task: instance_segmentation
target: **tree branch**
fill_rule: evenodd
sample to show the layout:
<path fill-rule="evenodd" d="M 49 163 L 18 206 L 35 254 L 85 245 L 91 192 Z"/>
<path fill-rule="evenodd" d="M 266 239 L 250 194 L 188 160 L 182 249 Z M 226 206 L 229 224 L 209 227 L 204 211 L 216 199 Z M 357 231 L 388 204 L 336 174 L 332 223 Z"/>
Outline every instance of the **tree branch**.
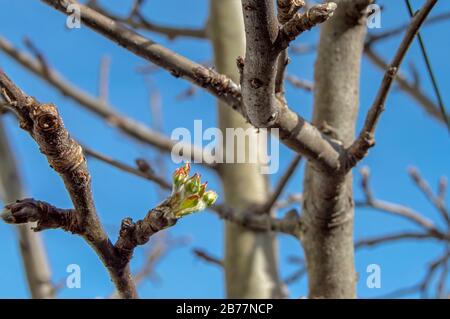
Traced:
<path fill-rule="evenodd" d="M 221 218 L 256 231 L 273 231 L 288 234 L 298 238 L 302 237 L 302 224 L 301 219 L 297 212 L 294 210 L 289 211 L 282 219 L 274 218 L 267 214 L 261 214 L 241 213 L 238 211 L 225 206 L 217 205 L 214 210 Z"/>
<path fill-rule="evenodd" d="M 243 104 L 250 121 L 255 127 L 271 127 L 279 117 L 280 109 L 284 107 L 275 96 L 277 67 L 277 61 L 282 51 L 287 48 L 290 42 L 302 32 L 329 19 L 336 8 L 336 3 L 329 3 L 312 7 L 304 14 L 295 13 L 290 20 L 279 29 L 272 0 L 243 0 L 244 20 L 246 31 L 247 48 L 242 79 Z"/>
<path fill-rule="evenodd" d="M 365 238 L 355 241 L 355 249 L 358 249 L 362 247 L 368 247 L 386 243 L 391 243 L 395 241 L 406 240 L 435 240 L 438 238 L 431 236 L 427 233 L 413 232 L 402 232 L 398 233 L 383 235 L 370 238 Z"/>
<path fill-rule="evenodd" d="M 289 180 L 294 173 L 300 162 L 302 157 L 300 155 L 296 155 L 285 172 L 276 186 L 274 191 L 271 195 L 267 202 L 263 205 L 262 212 L 268 212 L 274 207 L 276 203 L 286 186 Z"/>
<path fill-rule="evenodd" d="M 409 28 L 410 22 L 404 24 L 386 31 L 373 35 L 369 35 L 365 45 L 372 45 L 382 40 L 385 40 L 400 34 Z M 424 23 L 424 26 L 429 25 L 448 20 L 450 20 L 450 12 L 444 12 L 428 18 Z"/>
<path fill-rule="evenodd" d="M 438 106 L 419 88 L 412 82 L 407 80 L 403 75 L 399 73 L 396 77 L 395 80 L 401 90 L 402 90 L 418 103 L 426 112 L 440 123 L 445 125 L 445 119 L 443 118 Z M 365 54 L 373 63 L 375 65 L 384 71 L 389 68 L 388 64 L 374 51 L 372 47 L 365 45 Z"/>
<path fill-rule="evenodd" d="M 373 195 L 372 191 L 370 187 L 370 172 L 368 168 L 364 166 L 360 171 L 362 178 L 361 183 L 361 187 L 365 196 L 365 201 L 361 203 L 356 203 L 356 205 L 360 207 L 365 207 L 363 206 L 374 208 L 374 209 L 405 218 L 414 223 L 428 232 L 434 233 L 439 232 L 432 221 L 424 217 L 419 213 L 407 207 L 386 202 L 375 199 Z"/>
<path fill-rule="evenodd" d="M 14 48 L 6 39 L 0 37 L 0 50 L 4 51 L 9 56 L 27 69 L 41 78 L 59 91 L 64 95 L 72 99 L 92 112 L 105 120 L 110 125 L 117 128 L 122 132 L 136 140 L 153 146 L 164 152 L 171 152 L 173 147 L 177 143 L 158 132 L 150 129 L 146 125 L 125 116 L 117 112 L 115 106 L 109 105 L 103 100 L 87 93 L 75 86 L 49 67 L 48 62 L 44 65 L 36 60 Z M 191 154 L 184 154 L 190 160 L 197 159 L 206 166 L 212 168 L 216 165 L 207 163 L 199 160 L 204 157 L 202 150 L 195 146 L 190 145 Z"/>
<path fill-rule="evenodd" d="M 450 228 L 450 211 L 446 208 L 444 200 L 438 196 L 436 196 L 427 182 L 422 177 L 419 172 L 416 168 L 413 167 L 409 169 L 409 174 L 418 188 L 419 188 L 426 197 L 436 208 L 445 222 Z"/>
<path fill-rule="evenodd" d="M 40 231 L 48 229 L 57 229 L 59 228 L 65 231 L 80 235 L 83 233 L 82 227 L 77 218 L 75 209 L 59 209 L 47 203 L 29 198 L 27 199 L 19 200 L 14 203 L 6 205 L 1 216 L 4 221 L 10 224 L 22 224 L 32 222 L 37 222 L 37 226 L 32 228 L 35 231 Z"/>
<path fill-rule="evenodd" d="M 196 248 L 194 249 L 193 250 L 193 254 L 194 252 L 195 256 L 202 260 L 211 264 L 218 266 L 223 269 L 224 265 L 224 261 L 216 257 L 201 249 L 197 248 Z"/>
<path fill-rule="evenodd" d="M 358 137 L 348 150 L 349 169 L 356 165 L 359 161 L 367 155 L 368 151 L 375 143 L 374 136 L 376 126 L 385 107 L 386 99 L 403 60 L 420 28 L 431 11 L 437 2 L 437 0 L 427 0 L 420 11 L 415 15 L 391 63 L 384 76 L 378 93 L 372 106 L 367 114 L 363 129 L 361 131 Z"/>
<path fill-rule="evenodd" d="M 183 28 L 167 26 L 154 23 L 145 18 L 140 11 L 138 5 L 133 9 L 127 17 L 122 17 L 112 14 L 102 7 L 96 2 L 91 1 L 88 6 L 111 19 L 125 24 L 135 29 L 139 29 L 152 32 L 158 33 L 172 40 L 179 37 L 188 37 L 196 39 L 207 39 L 207 27 L 199 28 Z"/>
<path fill-rule="evenodd" d="M 55 288 L 51 279 L 51 271 L 44 244 L 40 235 L 29 229 L 29 225 L 19 225 L 16 227 L 18 246 L 22 259 L 24 271 L 26 275 L 28 286 L 32 298 L 40 299 L 55 298 Z M 17 165 L 12 146 L 10 142 L 2 119 L 0 115 L 0 200 L 4 203 L 8 203 L 24 196 L 24 189 L 19 168 Z"/>
<path fill-rule="evenodd" d="M 0 71 L 0 92 L 3 97 L 17 113 L 20 118 L 20 127 L 28 131 L 39 146 L 41 151 L 47 158 L 50 165 L 62 178 L 76 210 L 70 211 L 65 211 L 60 216 L 56 214 L 54 209 L 49 206 L 34 203 L 31 206 L 29 201 L 20 202 L 8 208 L 6 214 L 6 221 L 19 222 L 26 222 L 28 218 L 43 218 L 40 228 L 38 220 L 38 229 L 53 228 L 61 225 L 64 229 L 80 235 L 90 244 L 97 253 L 108 270 L 113 281 L 122 297 L 127 298 L 137 297 L 135 286 L 132 280 L 128 264 L 122 265 L 117 265 L 117 257 L 116 252 L 100 222 L 95 207 L 91 190 L 91 179 L 83 153 L 80 145 L 70 137 L 54 104 L 41 104 L 33 98 L 26 95 L 8 78 L 4 72 Z"/>
<path fill-rule="evenodd" d="M 119 25 L 112 20 L 85 6 L 73 0 L 67 0 L 64 4 L 56 0 L 40 0 L 52 6 L 63 13 L 68 14 L 66 10 L 68 4 L 76 4 L 80 7 L 81 20 L 89 27 L 141 57 L 167 70 L 176 77 L 182 77 L 198 86 L 202 87 L 238 111 L 244 116 L 246 116 L 241 106 L 241 88 L 227 77 L 191 61 L 140 35 Z M 316 128 L 287 107 L 283 107 L 279 112 L 278 117 L 271 127 L 279 129 L 279 135 L 284 144 L 303 155 L 319 169 L 324 170 L 339 170 L 341 166 L 341 147 L 325 136 Z"/>
<path fill-rule="evenodd" d="M 305 80 L 303 80 L 291 75 L 287 75 L 286 78 L 286 79 L 290 84 L 296 88 L 302 89 L 308 92 L 312 92 L 314 89 L 314 85 L 312 82 Z"/>
<path fill-rule="evenodd" d="M 120 170 L 124 171 L 143 178 L 156 183 L 163 189 L 171 189 L 171 185 L 161 177 L 155 174 L 148 170 L 145 171 L 128 165 L 121 162 L 108 157 L 98 152 L 88 148 L 84 146 L 83 149 L 85 154 L 110 165 L 119 169 Z"/>

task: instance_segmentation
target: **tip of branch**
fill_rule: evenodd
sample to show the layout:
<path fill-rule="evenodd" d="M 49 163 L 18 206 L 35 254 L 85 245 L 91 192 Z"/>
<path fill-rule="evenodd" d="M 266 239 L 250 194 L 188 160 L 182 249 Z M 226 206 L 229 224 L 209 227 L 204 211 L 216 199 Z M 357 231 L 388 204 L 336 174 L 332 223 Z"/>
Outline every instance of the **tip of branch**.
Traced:
<path fill-rule="evenodd" d="M 333 2 L 328 2 L 328 3 L 316 5 L 312 7 L 304 13 L 295 13 L 291 19 L 283 25 L 280 38 L 285 41 L 282 41 L 281 45 L 281 49 L 285 49 L 289 44 L 287 41 L 292 41 L 298 36 L 305 31 L 309 30 L 314 27 L 326 21 L 332 17 L 337 7 L 337 4 Z"/>
<path fill-rule="evenodd" d="M 9 210 L 7 205 L 2 211 L 0 215 L 0 218 L 5 222 L 9 224 L 13 224 L 15 221 L 15 219 L 10 209 Z"/>
<path fill-rule="evenodd" d="M 364 166 L 360 168 L 360 173 L 364 178 L 368 178 L 370 174 L 370 168 L 368 166 Z"/>
<path fill-rule="evenodd" d="M 409 166 L 411 167 L 408 167 L 408 174 L 413 177 L 418 175 L 418 173 L 419 173 L 417 168 L 413 166 Z"/>
<path fill-rule="evenodd" d="M 333 2 L 328 2 L 328 3 L 317 5 L 311 8 L 307 13 L 310 20 L 315 24 L 323 23 L 324 22 L 333 16 L 334 13 L 337 8 L 337 4 Z"/>
<path fill-rule="evenodd" d="M 32 199 L 23 199 L 10 204 L 6 205 L 0 215 L 1 219 L 5 222 L 11 224 L 20 224 L 30 222 L 34 222 L 38 220 L 39 214 L 38 210 L 39 202 Z"/>

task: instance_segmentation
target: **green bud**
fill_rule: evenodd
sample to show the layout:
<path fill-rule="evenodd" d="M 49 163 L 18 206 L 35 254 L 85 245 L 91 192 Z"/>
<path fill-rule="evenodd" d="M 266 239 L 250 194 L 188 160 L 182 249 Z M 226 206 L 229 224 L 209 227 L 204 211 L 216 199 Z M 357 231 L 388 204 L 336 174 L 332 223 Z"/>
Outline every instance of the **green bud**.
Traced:
<path fill-rule="evenodd" d="M 210 190 L 210 191 L 205 192 L 202 198 L 206 205 L 208 206 L 212 206 L 215 202 L 217 200 L 218 196 L 216 192 Z"/>
<path fill-rule="evenodd" d="M 200 175 L 196 173 L 189 179 L 187 181 L 185 185 L 187 191 L 194 194 L 198 192 L 200 190 L 201 182 Z"/>

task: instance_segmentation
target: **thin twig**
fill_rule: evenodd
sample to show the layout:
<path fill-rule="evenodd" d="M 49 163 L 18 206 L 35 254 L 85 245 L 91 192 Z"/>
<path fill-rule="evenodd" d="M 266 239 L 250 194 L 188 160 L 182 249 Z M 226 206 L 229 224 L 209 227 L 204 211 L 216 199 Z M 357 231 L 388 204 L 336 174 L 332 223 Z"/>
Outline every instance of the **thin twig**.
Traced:
<path fill-rule="evenodd" d="M 417 35 L 422 55 L 424 59 L 427 69 L 429 75 L 432 83 L 433 88 L 435 92 L 442 115 L 443 119 L 446 121 L 447 127 L 450 134 L 450 119 L 447 115 L 443 100 L 436 78 L 432 68 L 431 63 L 424 41 L 420 32 L 418 32 Z M 405 0 L 411 18 L 413 18 L 414 14 L 412 6 L 409 0 Z"/>
<path fill-rule="evenodd" d="M 83 145 L 83 150 L 85 154 L 108 164 L 119 169 L 132 174 L 143 178 L 156 183 L 163 189 L 171 190 L 171 186 L 168 182 L 161 177 L 151 172 L 151 170 L 145 171 L 142 170 L 123 163 L 119 161 L 113 159 L 98 152 L 84 146 Z"/>
<path fill-rule="evenodd" d="M 155 147 L 164 152 L 171 152 L 176 142 L 170 139 L 162 134 L 151 129 L 145 125 L 118 112 L 116 106 L 105 104 L 103 100 L 89 94 L 66 80 L 56 71 L 49 68 L 49 65 L 43 66 L 40 62 L 14 48 L 6 39 L 0 37 L 0 49 L 27 69 L 38 76 L 51 85 L 64 95 L 72 99 L 90 111 L 104 119 L 110 125 L 117 128 L 122 132 L 138 141 Z M 201 160 L 203 156 L 203 152 L 199 147 L 191 145 L 191 154 L 185 154 L 188 160 L 197 159 L 207 167 L 214 168 L 215 164 L 209 164 Z"/>
<path fill-rule="evenodd" d="M 428 114 L 439 122 L 445 125 L 445 119 L 443 119 L 438 105 L 435 104 L 421 89 L 417 87 L 416 83 L 409 81 L 400 73 L 396 76 L 395 80 L 401 90 L 404 92 L 417 102 L 424 110 Z M 385 72 L 389 68 L 388 64 L 374 51 L 372 47 L 366 45 L 364 51 L 366 55 L 373 63 L 376 66 Z"/>
<path fill-rule="evenodd" d="M 392 29 L 376 34 L 372 35 L 368 35 L 368 39 L 367 39 L 366 43 L 371 45 L 382 40 L 385 40 L 400 34 L 405 31 L 408 27 L 410 23 L 406 23 L 406 24 L 401 25 Z M 424 26 L 426 26 L 440 22 L 445 21 L 450 19 L 450 12 L 446 12 L 444 13 L 437 14 L 434 16 L 430 17 L 424 22 Z"/>
<path fill-rule="evenodd" d="M 367 155 L 368 151 L 375 143 L 374 135 L 376 126 L 385 107 L 386 100 L 401 64 L 405 57 L 414 39 L 420 28 L 431 11 L 436 4 L 438 0 L 427 0 L 420 11 L 415 15 L 390 65 L 383 78 L 380 88 L 373 104 L 367 114 L 363 129 L 361 131 L 358 137 L 348 150 L 348 162 L 346 165 L 346 169 L 350 169 L 356 165 L 359 161 Z"/>
<path fill-rule="evenodd" d="M 362 176 L 361 185 L 363 191 L 365 195 L 365 202 L 355 204 L 360 207 L 364 206 L 368 207 L 391 214 L 403 217 L 409 220 L 424 229 L 428 232 L 438 232 L 432 221 L 422 216 L 420 213 L 416 212 L 408 207 L 403 206 L 378 200 L 374 198 L 370 185 L 369 180 L 370 176 L 370 172 L 368 168 L 364 166 L 360 172 Z"/>
<path fill-rule="evenodd" d="M 208 37 L 206 27 L 200 28 L 176 27 L 160 25 L 152 22 L 145 18 L 140 11 L 141 4 L 137 0 L 134 4 L 130 13 L 127 17 L 122 17 L 112 14 L 95 2 L 96 3 L 90 3 L 88 6 L 113 20 L 126 24 L 133 28 L 158 33 L 172 40 L 179 37 L 185 37 L 197 39 L 205 39 Z"/>
<path fill-rule="evenodd" d="M 302 158 L 302 156 L 300 155 L 296 155 L 294 159 L 292 161 L 279 181 L 270 197 L 264 205 L 262 211 L 264 212 L 268 212 L 272 209 L 282 193 L 286 186 L 289 180 L 294 173 L 300 162 Z"/>
<path fill-rule="evenodd" d="M 296 210 L 291 210 L 282 218 L 274 218 L 267 214 L 252 214 L 251 212 L 243 213 L 225 206 L 217 205 L 214 206 L 214 210 L 221 218 L 256 231 L 271 231 L 283 233 L 291 235 L 297 238 L 301 237 L 303 232 L 301 219 Z"/>
<path fill-rule="evenodd" d="M 100 63 L 99 76 L 99 93 L 98 95 L 100 100 L 106 105 L 108 104 L 109 75 L 111 62 L 111 58 L 108 56 L 103 56 Z"/>
<path fill-rule="evenodd" d="M 424 240 L 422 239 L 430 240 L 434 240 L 438 239 L 434 236 L 432 236 L 428 233 L 414 232 L 402 232 L 398 233 L 383 235 L 370 238 L 366 238 L 360 239 L 355 242 L 355 249 L 358 249 L 362 247 L 368 247 L 375 246 L 381 244 L 390 243 L 399 241 L 404 240 Z"/>
<path fill-rule="evenodd" d="M 286 79 L 290 84 L 296 88 L 298 88 L 304 90 L 308 92 L 312 92 L 314 89 L 314 85 L 312 82 L 305 80 L 303 80 L 291 75 L 287 75 L 286 78 Z"/>
<path fill-rule="evenodd" d="M 211 255 L 211 254 L 201 249 L 197 248 L 196 247 L 193 251 L 194 255 L 200 259 L 206 262 L 220 267 L 221 268 L 225 267 L 224 266 L 224 262 L 221 259 Z"/>
<path fill-rule="evenodd" d="M 422 192 L 425 196 L 437 209 L 443 219 L 447 224 L 450 228 L 450 213 L 446 207 L 444 201 L 440 197 L 435 195 L 428 183 L 422 177 L 417 169 L 412 166 L 409 170 L 409 174 L 413 180 L 415 184 Z"/>

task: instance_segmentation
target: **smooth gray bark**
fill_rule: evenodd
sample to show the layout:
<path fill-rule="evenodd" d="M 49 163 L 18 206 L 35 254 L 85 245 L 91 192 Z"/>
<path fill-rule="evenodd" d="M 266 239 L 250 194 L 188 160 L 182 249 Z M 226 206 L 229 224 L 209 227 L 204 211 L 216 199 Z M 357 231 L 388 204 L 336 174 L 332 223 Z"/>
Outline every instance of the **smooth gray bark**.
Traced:
<path fill-rule="evenodd" d="M 283 285 L 280 281 L 278 273 L 278 264 L 277 241 L 274 233 L 257 233 L 232 223 L 227 222 L 225 240 L 225 267 L 226 297 L 231 298 L 277 298 L 285 296 Z M 240 0 L 210 0 L 210 9 L 209 33 L 214 46 L 216 70 L 232 78 L 235 82 L 239 82 L 239 74 L 236 62 L 237 56 L 245 56 L 245 38 L 241 4 Z M 267 198 L 268 186 L 266 177 L 260 174 L 258 164 L 223 164 L 220 169 L 225 195 L 225 202 L 230 206 L 236 209 L 242 209 L 251 204 L 263 204 Z M 225 106 L 223 101 L 219 101 L 219 127 L 225 132 L 226 128 L 242 128 L 247 129 L 251 127 L 238 113 Z M 253 130 L 250 135 L 255 135 L 257 130 Z M 245 150 L 238 150 L 248 152 L 248 144 Z"/>
<path fill-rule="evenodd" d="M 308 273 L 309 298 L 356 298 L 356 275 L 354 265 L 353 226 L 354 207 L 351 172 L 345 176 L 317 170 L 310 163 L 306 169 L 304 184 L 304 199 L 303 208 L 304 234 L 302 239 L 306 257 Z M 348 146 L 354 141 L 356 119 L 359 103 L 360 69 L 366 27 L 364 21 L 360 21 L 360 11 L 355 10 L 356 2 L 348 0 L 339 0 L 337 9 L 333 17 L 321 26 L 321 33 L 315 70 L 315 91 L 313 123 L 322 129 L 324 133 Z"/>
<path fill-rule="evenodd" d="M 39 234 L 31 230 L 31 224 L 16 225 L 18 236 L 18 242 L 29 290 L 31 294 L 32 298 L 54 298 L 54 289 L 51 280 L 51 274 L 49 265 L 42 240 Z M 3 123 L 0 117 L 0 183 L 2 187 L 4 199 L 6 203 L 12 202 L 24 198 L 25 193 L 22 184 L 21 179 Z"/>

